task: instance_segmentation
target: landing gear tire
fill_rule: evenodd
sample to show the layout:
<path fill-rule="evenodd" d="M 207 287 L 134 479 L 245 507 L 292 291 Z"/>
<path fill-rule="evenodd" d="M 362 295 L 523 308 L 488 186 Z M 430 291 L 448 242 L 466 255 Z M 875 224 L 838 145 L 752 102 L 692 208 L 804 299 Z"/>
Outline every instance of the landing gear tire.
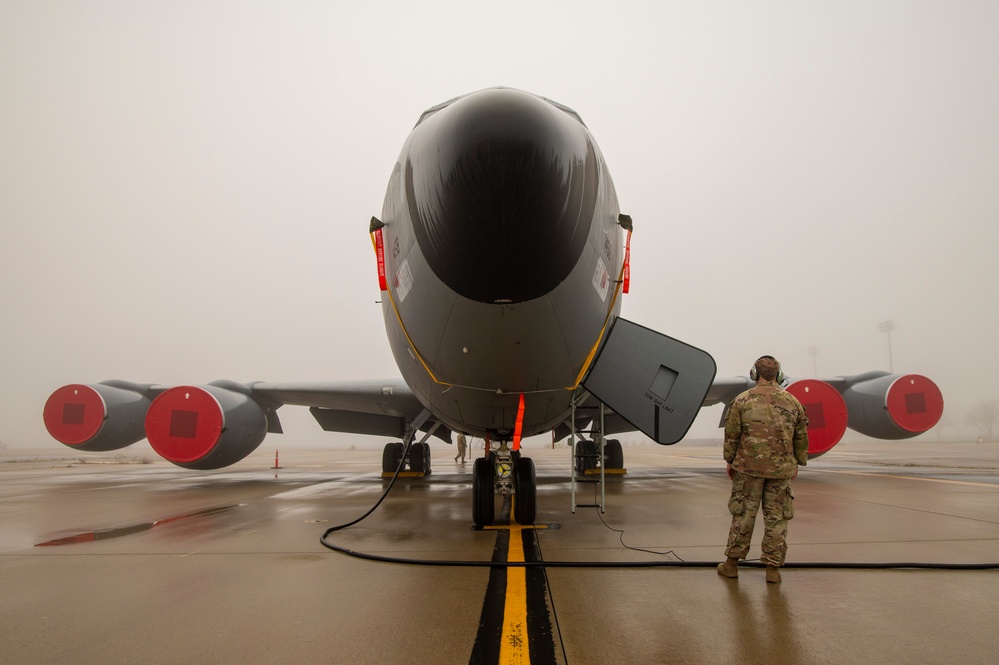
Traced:
<path fill-rule="evenodd" d="M 514 515 L 516 522 L 522 525 L 529 525 L 534 523 L 536 519 L 536 491 L 537 487 L 535 467 L 532 458 L 520 457 L 514 462 Z"/>
<path fill-rule="evenodd" d="M 495 518 L 493 465 L 488 458 L 476 458 L 473 465 L 473 504 L 472 511 L 474 525 L 481 527 L 491 524 Z"/>
<path fill-rule="evenodd" d="M 398 469 L 400 460 L 403 452 L 403 444 L 400 442 L 390 442 L 385 444 L 383 449 L 382 468 L 382 473 L 393 473 Z"/>
<path fill-rule="evenodd" d="M 620 441 L 615 439 L 610 439 L 605 441 L 605 467 L 608 469 L 624 469 L 623 450 L 622 445 Z"/>
<path fill-rule="evenodd" d="M 429 444 L 417 442 L 412 444 L 410 452 L 410 467 L 412 471 L 422 473 L 429 476 L 431 472 L 431 458 Z"/>
<path fill-rule="evenodd" d="M 577 442 L 576 447 L 576 468 L 578 472 L 583 473 L 596 467 L 598 449 L 594 441 L 584 439 Z"/>

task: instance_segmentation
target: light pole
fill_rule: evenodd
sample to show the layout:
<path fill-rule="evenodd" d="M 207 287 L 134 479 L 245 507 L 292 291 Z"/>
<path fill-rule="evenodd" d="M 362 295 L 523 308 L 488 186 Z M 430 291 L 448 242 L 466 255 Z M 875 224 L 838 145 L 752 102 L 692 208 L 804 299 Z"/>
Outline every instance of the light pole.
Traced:
<path fill-rule="evenodd" d="M 893 372 L 893 364 L 891 342 L 891 333 L 896 327 L 892 320 L 887 320 L 879 323 L 879 331 L 887 333 L 889 357 L 889 371 Z"/>

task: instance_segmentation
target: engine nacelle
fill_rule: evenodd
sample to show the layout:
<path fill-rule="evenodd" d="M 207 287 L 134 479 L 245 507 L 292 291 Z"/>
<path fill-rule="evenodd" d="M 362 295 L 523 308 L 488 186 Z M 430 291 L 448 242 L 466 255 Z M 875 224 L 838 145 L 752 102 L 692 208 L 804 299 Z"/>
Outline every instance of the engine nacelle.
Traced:
<path fill-rule="evenodd" d="M 848 419 L 848 410 L 844 399 L 834 387 L 823 381 L 813 379 L 795 380 L 787 387 L 787 391 L 794 395 L 805 408 L 809 422 L 808 427 L 809 446 L 808 451 L 809 460 L 829 451 L 840 441 L 847 427 Z"/>
<path fill-rule="evenodd" d="M 929 378 L 915 374 L 890 374 L 886 372 L 873 372 L 855 377 L 843 392 L 843 397 L 849 410 L 849 427 L 868 436 L 885 439 L 901 439 L 910 438 L 928 430 L 938 423 L 943 413 L 943 397 L 938 387 Z"/>
<path fill-rule="evenodd" d="M 153 449 L 165 459 L 184 468 L 200 470 L 218 469 L 238 462 L 255 450 L 263 440 L 267 431 L 267 420 L 264 410 L 243 391 L 246 387 L 230 382 L 218 382 L 222 385 L 179 386 L 168 389 L 157 397 L 150 406 L 145 421 L 145 433 Z"/>
<path fill-rule="evenodd" d="M 143 393 L 149 386 L 118 381 L 94 384 L 70 384 L 57 389 L 47 400 L 43 410 L 43 418 L 46 429 L 53 438 L 74 449 L 91 452 L 113 451 L 125 447 L 145 438 L 144 421 L 151 400 Z"/>

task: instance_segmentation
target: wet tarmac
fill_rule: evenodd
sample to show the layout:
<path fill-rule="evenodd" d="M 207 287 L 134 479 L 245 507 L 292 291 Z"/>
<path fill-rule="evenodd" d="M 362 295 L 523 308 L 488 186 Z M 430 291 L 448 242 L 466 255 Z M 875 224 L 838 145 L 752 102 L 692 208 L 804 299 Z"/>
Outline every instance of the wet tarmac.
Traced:
<path fill-rule="evenodd" d="M 539 663 L 743 663 L 994 663 L 999 643 L 999 570 L 826 569 L 788 567 L 781 585 L 768 585 L 760 568 L 743 568 L 737 581 L 720 578 L 711 567 L 529 569 L 524 582 L 526 628 L 514 634 L 496 624 L 510 608 L 515 575 L 485 567 L 418 566 L 365 561 L 332 552 L 318 542 L 325 528 L 359 517 L 382 495 L 381 450 L 281 450 L 281 470 L 273 470 L 273 448 L 224 471 L 193 472 L 134 456 L 93 455 L 79 465 L 64 451 L 0 451 L 0 515 L 0 662 L 412 663 L 528 662 Z M 434 473 L 427 479 L 402 479 L 373 516 L 329 539 L 352 550 L 408 559 L 485 561 L 521 558 L 549 562 L 719 562 L 730 520 L 726 507 L 728 489 L 718 443 L 681 443 L 674 447 L 625 446 L 626 477 L 606 481 L 606 510 L 570 507 L 568 449 L 527 451 L 539 468 L 538 530 L 507 528 L 476 530 L 471 527 L 471 465 L 455 466 L 451 447 L 433 443 Z M 999 444 L 882 442 L 844 443 L 808 466 L 795 482 L 796 518 L 790 523 L 788 564 L 929 563 L 968 564 L 999 563 Z M 579 503 L 593 503 L 597 485 L 580 484 Z M 758 556 L 759 528 L 751 556 Z"/>

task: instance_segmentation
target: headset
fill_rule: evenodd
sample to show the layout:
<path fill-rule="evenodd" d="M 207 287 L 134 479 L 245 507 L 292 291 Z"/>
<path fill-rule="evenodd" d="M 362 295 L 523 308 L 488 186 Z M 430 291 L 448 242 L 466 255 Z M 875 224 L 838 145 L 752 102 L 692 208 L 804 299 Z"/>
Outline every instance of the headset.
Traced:
<path fill-rule="evenodd" d="M 766 355 L 760 357 L 753 365 L 749 374 L 751 380 L 755 382 L 759 379 L 759 374 L 757 370 L 756 363 L 763 359 L 768 359 L 772 360 L 778 364 L 778 371 L 775 382 L 782 387 L 787 385 L 787 381 L 779 362 L 772 356 Z"/>

